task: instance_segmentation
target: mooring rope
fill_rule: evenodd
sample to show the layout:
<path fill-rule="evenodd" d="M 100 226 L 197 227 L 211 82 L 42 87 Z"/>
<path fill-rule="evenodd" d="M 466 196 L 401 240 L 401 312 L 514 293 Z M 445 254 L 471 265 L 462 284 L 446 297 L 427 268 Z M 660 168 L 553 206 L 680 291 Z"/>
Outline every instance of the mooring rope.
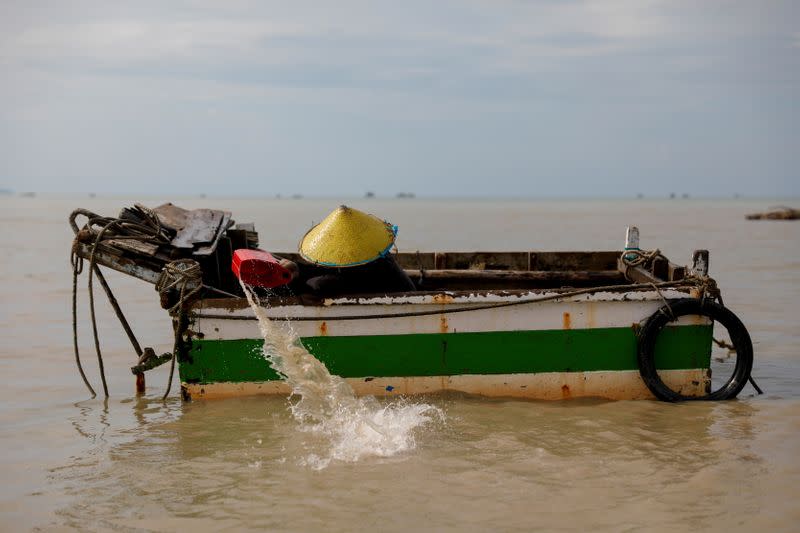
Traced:
<path fill-rule="evenodd" d="M 171 390 L 176 360 L 180 345 L 181 332 L 187 326 L 186 311 L 188 304 L 197 293 L 203 288 L 202 279 L 202 271 L 199 263 L 192 259 L 179 259 L 166 264 L 163 268 L 155 286 L 156 290 L 165 298 L 172 290 L 177 290 L 179 295 L 176 303 L 170 307 L 168 311 L 170 315 L 178 317 L 175 326 L 175 336 L 167 386 L 162 400 L 166 400 Z"/>
<path fill-rule="evenodd" d="M 386 319 L 451 314 L 539 303 L 564 299 L 582 295 L 589 295 L 599 292 L 623 292 L 651 288 L 662 289 L 666 288 L 681 289 L 703 287 L 706 282 L 704 278 L 699 278 L 692 276 L 688 276 L 682 280 L 658 283 L 645 283 L 622 285 L 614 285 L 588 288 L 547 295 L 535 298 L 528 298 L 510 302 L 500 302 L 476 305 L 421 311 L 412 311 L 400 313 L 385 313 L 366 315 L 345 315 L 324 317 L 294 316 L 283 317 L 286 321 L 334 321 L 357 320 Z M 236 316 L 216 314 L 192 313 L 189 318 L 237 320 L 257 320 L 255 316 Z"/>
<path fill-rule="evenodd" d="M 166 264 L 163 268 L 154 288 L 162 295 L 166 295 L 174 289 L 178 291 L 179 296 L 177 302 L 168 309 L 169 314 L 173 315 L 179 310 L 196 294 L 202 289 L 202 271 L 200 265 L 196 260 L 190 259 L 179 259 Z"/>
<path fill-rule="evenodd" d="M 622 262 L 627 266 L 631 267 L 644 266 L 646 267 L 652 264 L 653 261 L 658 258 L 667 259 L 661 253 L 659 249 L 655 249 L 651 251 L 646 251 L 634 249 L 629 249 L 622 253 L 621 258 Z"/>
<path fill-rule="evenodd" d="M 77 255 L 75 243 L 73 243 L 70 259 L 73 274 L 72 279 L 73 290 L 72 291 L 72 317 L 73 339 L 74 353 L 77 366 L 84 383 L 91 394 L 92 398 L 96 397 L 96 392 L 89 382 L 86 376 L 81 363 L 78 344 L 77 323 L 77 283 L 78 277 L 83 269 L 83 258 Z"/>
<path fill-rule="evenodd" d="M 69 221 L 75 233 L 71 251 L 71 263 L 73 267 L 73 340 L 76 363 L 83 380 L 93 397 L 97 395 L 86 377 L 80 359 L 77 332 L 77 278 L 83 269 L 83 259 L 77 253 L 78 247 L 83 240 L 87 240 L 94 235 L 90 250 L 88 280 L 89 305 L 93 336 L 105 398 L 109 396 L 98 332 L 94 299 L 93 278 L 96 273 L 137 354 L 142 355 L 141 348 L 110 289 L 102 276 L 96 261 L 96 251 L 99 244 L 106 240 L 137 240 L 141 242 L 168 243 L 170 239 L 165 233 L 158 218 L 152 210 L 137 204 L 136 207 L 143 218 L 143 223 L 109 217 L 103 217 L 89 211 L 81 209 L 75 210 L 70 216 Z M 74 220 L 78 215 L 85 215 L 88 220 L 80 231 Z M 94 227 L 101 228 L 94 234 Z"/>

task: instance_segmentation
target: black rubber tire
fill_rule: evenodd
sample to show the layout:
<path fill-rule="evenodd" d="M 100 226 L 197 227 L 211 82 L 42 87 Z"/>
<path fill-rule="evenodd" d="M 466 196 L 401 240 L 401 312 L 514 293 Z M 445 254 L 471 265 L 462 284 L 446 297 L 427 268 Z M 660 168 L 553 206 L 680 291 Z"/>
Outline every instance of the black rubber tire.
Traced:
<path fill-rule="evenodd" d="M 727 308 L 712 301 L 686 298 L 671 303 L 662 307 L 647 320 L 640 330 L 637 357 L 640 374 L 648 388 L 658 399 L 670 402 L 705 400 L 726 400 L 735 398 L 746 384 L 751 374 L 753 362 L 753 347 L 748 331 L 736 315 Z M 700 315 L 708 317 L 721 324 L 727 329 L 737 355 L 735 368 L 730 378 L 722 387 L 703 396 L 685 396 L 672 390 L 662 381 L 656 369 L 654 356 L 657 337 L 666 325 L 675 321 L 679 316 Z"/>

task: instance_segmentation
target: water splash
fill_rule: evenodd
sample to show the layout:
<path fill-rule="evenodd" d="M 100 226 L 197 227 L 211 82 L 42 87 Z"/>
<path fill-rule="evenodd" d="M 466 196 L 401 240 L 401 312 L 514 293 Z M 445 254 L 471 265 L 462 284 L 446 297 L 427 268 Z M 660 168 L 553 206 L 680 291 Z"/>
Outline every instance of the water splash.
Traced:
<path fill-rule="evenodd" d="M 288 321 L 279 323 L 270 319 L 247 285 L 242 284 L 246 296 L 257 318 L 264 341 L 263 354 L 270 365 L 289 385 L 296 400 L 290 408 L 301 429 L 325 436 L 330 442 L 330 451 L 326 456 L 310 455 L 303 462 L 315 469 L 326 468 L 331 460 L 355 461 L 368 456 L 388 457 L 415 447 L 414 429 L 444 418 L 442 410 L 434 406 L 401 399 L 384 404 L 372 397 L 357 397 L 348 383 L 341 377 L 330 374 L 325 365 L 306 350 Z"/>

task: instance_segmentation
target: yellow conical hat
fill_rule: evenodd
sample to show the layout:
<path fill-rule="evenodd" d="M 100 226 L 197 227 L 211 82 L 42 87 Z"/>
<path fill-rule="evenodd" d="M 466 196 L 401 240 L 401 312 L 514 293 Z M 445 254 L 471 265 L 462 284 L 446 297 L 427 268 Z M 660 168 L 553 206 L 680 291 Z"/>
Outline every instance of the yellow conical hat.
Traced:
<path fill-rule="evenodd" d="M 299 253 L 306 260 L 323 266 L 340 267 L 349 267 L 368 263 L 387 254 L 394 243 L 397 230 L 396 227 L 374 216 L 346 206 L 341 206 L 330 214 L 321 222 L 306 233 L 299 243 Z"/>

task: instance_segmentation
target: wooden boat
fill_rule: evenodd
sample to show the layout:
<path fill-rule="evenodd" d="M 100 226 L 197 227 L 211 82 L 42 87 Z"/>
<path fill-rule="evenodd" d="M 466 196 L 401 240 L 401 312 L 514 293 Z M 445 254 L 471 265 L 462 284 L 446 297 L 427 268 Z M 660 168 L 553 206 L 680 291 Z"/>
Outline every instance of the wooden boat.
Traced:
<path fill-rule="evenodd" d="M 753 348 L 746 330 L 730 311 L 712 300 L 718 295 L 715 283 L 707 276 L 708 252 L 696 251 L 691 268 L 677 266 L 656 251 L 649 253 L 638 251 L 638 232 L 631 232 L 626 250 L 590 252 L 399 252 L 393 257 L 415 282 L 416 291 L 386 294 L 348 294 L 325 298 L 310 294 L 262 294 L 261 304 L 275 321 L 288 321 L 305 347 L 334 374 L 344 377 L 356 393 L 386 396 L 456 391 L 484 396 L 553 399 L 592 397 L 612 399 L 719 399 L 736 397 L 750 376 Z M 139 349 L 138 377 L 156 361 L 177 360 L 183 399 L 190 400 L 258 394 L 287 394 L 291 392 L 264 357 L 256 318 L 229 271 L 232 248 L 257 248 L 257 235 L 251 225 L 233 226 L 229 214 L 204 215 L 218 225 L 200 241 L 184 242 L 186 255 L 203 267 L 190 279 L 179 274 L 187 269 L 175 268 L 175 242 L 182 243 L 187 225 L 145 246 L 103 234 L 97 221 L 79 231 L 74 217 L 94 214 L 79 210 L 70 219 L 76 234 L 75 255 L 92 261 L 92 273 L 103 265 L 158 284 L 164 307 L 171 309 L 176 335 L 175 350 L 159 359 Z M 714 320 L 728 328 L 738 357 L 731 377 L 720 390 L 711 390 L 711 352 Z M 154 225 L 179 227 L 174 221 L 177 207 L 156 208 Z M 313 275 L 317 266 L 306 263 L 297 253 L 275 253 L 300 265 L 301 277 Z M 182 211 L 183 219 L 203 217 Z M 210 252 L 208 242 L 218 243 Z"/>

